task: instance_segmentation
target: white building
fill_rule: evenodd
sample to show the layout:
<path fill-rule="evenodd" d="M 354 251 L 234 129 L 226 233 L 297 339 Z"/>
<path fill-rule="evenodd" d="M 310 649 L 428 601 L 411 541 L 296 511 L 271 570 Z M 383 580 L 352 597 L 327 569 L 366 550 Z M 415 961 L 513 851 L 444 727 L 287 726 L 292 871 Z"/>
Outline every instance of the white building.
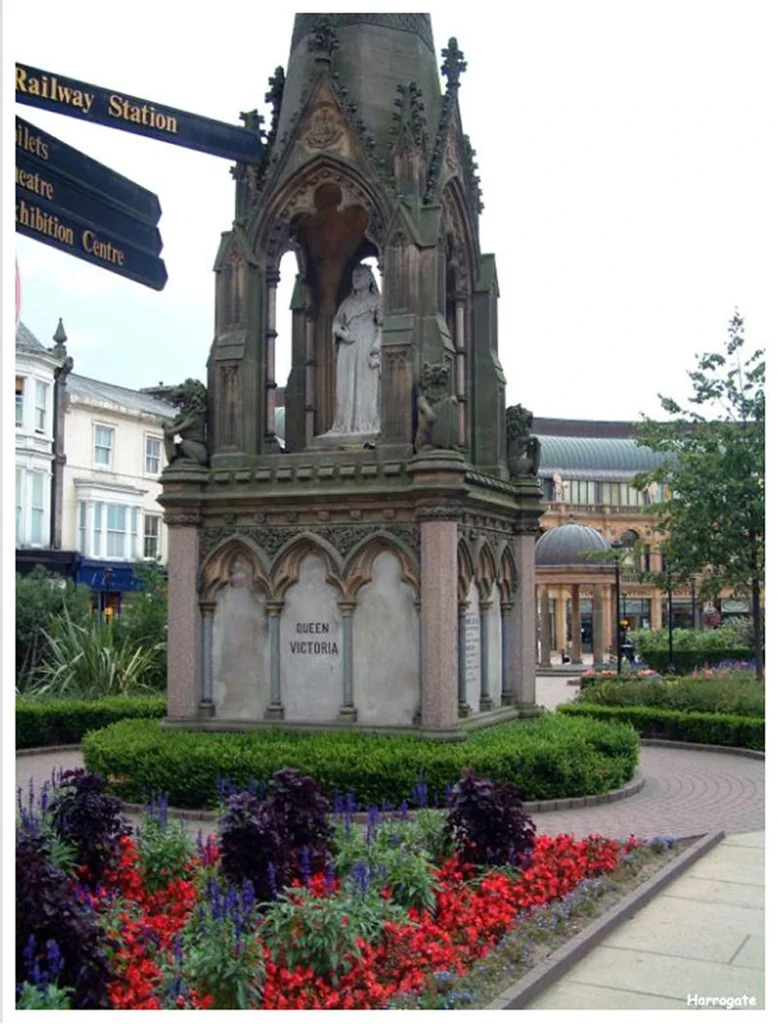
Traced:
<path fill-rule="evenodd" d="M 16 334 L 15 407 L 16 548 L 46 548 L 50 545 L 51 527 L 51 490 L 54 435 L 53 403 L 55 372 L 62 362 L 45 348 L 23 323 L 19 323 Z"/>
<path fill-rule="evenodd" d="M 175 416 L 176 410 L 168 404 L 141 392 L 97 381 L 73 373 L 68 377 L 64 432 L 66 459 L 62 515 L 63 546 L 79 551 L 86 558 L 114 561 L 135 561 L 141 558 L 167 560 L 166 533 L 157 499 L 162 490 L 158 479 L 165 464 L 163 424 Z"/>
<path fill-rule="evenodd" d="M 175 407 L 150 394 L 94 380 L 74 373 L 61 374 L 59 390 L 55 381 L 67 355 L 65 334 L 60 321 L 55 338 L 57 345 L 50 351 L 20 322 L 16 337 L 16 543 L 27 568 L 37 560 L 27 549 L 41 549 L 41 564 L 53 561 L 53 552 L 44 558 L 44 550 L 54 546 L 75 554 L 74 578 L 102 591 L 120 591 L 130 588 L 131 564 L 141 559 L 167 561 L 166 531 L 157 498 L 161 491 L 159 479 L 165 464 L 163 427 L 177 413 Z M 51 485 L 56 469 L 61 475 L 61 488 Z M 62 409 L 55 410 L 55 395 L 61 395 Z"/>

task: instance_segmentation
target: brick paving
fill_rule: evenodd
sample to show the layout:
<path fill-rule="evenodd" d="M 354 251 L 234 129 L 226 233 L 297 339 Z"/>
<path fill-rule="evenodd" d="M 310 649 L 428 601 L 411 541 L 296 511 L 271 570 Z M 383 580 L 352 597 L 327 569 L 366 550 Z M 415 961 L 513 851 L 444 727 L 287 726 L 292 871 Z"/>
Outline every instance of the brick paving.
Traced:
<path fill-rule="evenodd" d="M 595 832 L 621 839 L 631 833 L 646 838 L 659 834 L 684 837 L 721 829 L 728 833 L 743 833 L 763 830 L 765 826 L 764 791 L 764 761 L 724 753 L 655 747 L 642 747 L 639 768 L 647 782 L 640 793 L 623 801 L 578 810 L 541 812 L 532 814 L 540 833 L 572 832 L 578 835 Z M 16 762 L 17 782 L 26 792 L 31 776 L 38 788 L 55 767 L 71 768 L 84 766 L 80 751 L 18 757 Z M 196 832 L 202 824 L 189 822 L 187 826 Z"/>

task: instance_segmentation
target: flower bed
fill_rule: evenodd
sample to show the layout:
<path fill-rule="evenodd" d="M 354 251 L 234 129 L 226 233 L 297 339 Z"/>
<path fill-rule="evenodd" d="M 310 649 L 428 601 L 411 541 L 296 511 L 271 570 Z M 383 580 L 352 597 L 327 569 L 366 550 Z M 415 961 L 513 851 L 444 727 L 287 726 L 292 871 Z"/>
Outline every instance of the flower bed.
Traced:
<path fill-rule="evenodd" d="M 452 979 L 463 979 L 507 937 L 535 926 L 538 908 L 559 906 L 564 910 L 587 881 L 608 875 L 646 848 L 632 837 L 626 843 L 600 837 L 540 836 L 520 805 L 515 788 L 465 774 L 451 793 L 447 815 L 423 810 L 413 820 L 371 812 L 366 831 L 353 826 L 347 804 L 334 828 L 327 824 L 328 801 L 315 783 L 293 771 L 278 772 L 265 799 L 244 792 L 229 798 L 217 837 L 195 843 L 180 828 L 169 824 L 164 801 L 150 806 L 139 834 L 133 838 L 118 819 L 116 799 L 105 794 L 101 780 L 83 773 L 67 773 L 37 801 L 21 802 L 17 849 L 17 1006 L 24 1008 L 112 1008 L 375 1009 L 409 1005 L 446 1005 Z"/>
<path fill-rule="evenodd" d="M 362 807 L 412 800 L 421 773 L 431 799 L 443 800 L 446 787 L 455 784 L 465 766 L 496 782 L 515 782 L 527 801 L 592 795 L 618 788 L 632 779 L 639 753 L 638 736 L 630 727 L 565 719 L 554 713 L 537 718 L 498 725 L 472 733 L 465 742 L 448 743 L 405 736 L 384 736 L 355 732 L 302 733 L 279 729 L 240 733 L 209 733 L 162 729 L 156 721 L 126 721 L 88 735 L 83 744 L 86 767 L 110 779 L 112 790 L 126 801 L 143 802 L 147 793 L 165 790 L 173 806 L 188 808 L 216 807 L 219 781 L 228 776 L 238 788 L 248 786 L 252 780 L 264 785 L 277 770 L 291 766 L 317 779 L 331 798 L 352 792 Z"/>

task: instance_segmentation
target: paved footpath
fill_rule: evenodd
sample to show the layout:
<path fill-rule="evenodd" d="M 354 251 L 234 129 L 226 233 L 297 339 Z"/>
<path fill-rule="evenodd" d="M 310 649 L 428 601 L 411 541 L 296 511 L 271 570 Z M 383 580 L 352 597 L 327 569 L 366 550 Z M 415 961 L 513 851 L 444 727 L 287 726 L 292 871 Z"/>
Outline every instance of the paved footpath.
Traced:
<path fill-rule="evenodd" d="M 557 811 L 532 814 L 540 833 L 570 832 L 579 835 L 595 832 L 624 839 L 631 832 L 642 838 L 650 838 L 655 835 L 690 836 L 721 829 L 729 834 L 764 830 L 764 761 L 724 753 L 657 747 L 642 747 L 639 768 L 647 782 L 640 793 L 623 801 L 572 811 Z M 79 751 L 17 757 L 17 782 L 25 792 L 32 776 L 38 789 L 56 767 L 72 768 L 84 765 Z M 201 825 L 190 823 L 196 832 Z"/>
<path fill-rule="evenodd" d="M 601 1009 L 622 1010 L 645 1009 L 698 1009 L 695 1000 L 711 997 L 755 1000 L 744 1008 L 764 1009 L 764 859 L 764 831 L 728 836 L 625 923 L 614 930 L 599 945 L 528 1005 L 525 1009 Z"/>

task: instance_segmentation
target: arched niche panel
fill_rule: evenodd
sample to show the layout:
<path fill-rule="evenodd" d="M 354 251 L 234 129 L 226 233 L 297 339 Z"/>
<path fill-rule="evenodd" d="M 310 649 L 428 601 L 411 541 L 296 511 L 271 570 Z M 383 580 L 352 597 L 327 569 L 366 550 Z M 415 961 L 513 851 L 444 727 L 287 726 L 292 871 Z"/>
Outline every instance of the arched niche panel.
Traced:
<path fill-rule="evenodd" d="M 420 704 L 420 649 L 419 612 L 415 582 L 409 574 L 407 562 L 396 547 L 386 544 L 366 549 L 363 554 L 371 556 L 369 578 L 363 580 L 355 594 L 356 602 L 353 612 L 353 676 L 354 702 L 361 725 L 412 725 Z"/>
<path fill-rule="evenodd" d="M 327 555 L 316 545 L 300 544 L 289 554 L 294 570 L 283 577 L 288 582 L 283 591 L 283 605 L 280 612 L 280 664 L 281 692 L 287 721 L 310 722 L 334 722 L 337 718 L 343 696 L 344 629 L 341 607 L 342 591 L 339 581 L 334 575 Z"/>
<path fill-rule="evenodd" d="M 213 565 L 218 567 L 219 572 L 210 585 L 213 595 L 213 630 L 211 675 L 215 718 L 227 720 L 255 720 L 261 718 L 270 697 L 270 645 L 267 606 L 267 587 L 259 572 L 253 552 L 244 545 L 236 543 L 227 545 Z M 226 566 L 227 579 L 222 582 L 221 574 Z"/>
<path fill-rule="evenodd" d="M 233 564 L 237 559 L 242 559 L 250 566 L 252 575 L 252 584 L 268 595 L 270 590 L 269 580 L 262 555 L 248 540 L 236 536 L 226 540 L 210 554 L 200 570 L 200 601 L 206 603 L 215 601 L 219 590 L 230 583 Z"/>
<path fill-rule="evenodd" d="M 383 552 L 390 552 L 398 562 L 402 581 L 411 587 L 417 597 L 419 592 L 420 571 L 416 557 L 401 541 L 389 534 L 378 534 L 366 540 L 353 550 L 347 561 L 344 574 L 344 595 L 349 599 L 356 599 L 361 588 L 372 581 L 376 558 Z"/>

